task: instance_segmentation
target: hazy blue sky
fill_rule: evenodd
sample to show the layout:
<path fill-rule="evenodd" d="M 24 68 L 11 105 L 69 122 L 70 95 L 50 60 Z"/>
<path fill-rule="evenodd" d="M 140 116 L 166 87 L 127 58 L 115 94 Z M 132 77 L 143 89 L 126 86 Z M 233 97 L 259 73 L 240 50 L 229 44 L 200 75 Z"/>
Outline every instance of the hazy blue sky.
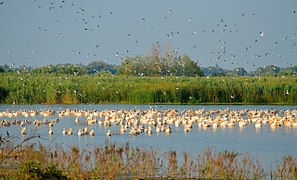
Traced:
<path fill-rule="evenodd" d="M 174 0 L 152 0 L 148 1 L 136 0 L 58 0 L 0 0 L 0 65 L 12 63 L 16 65 L 37 66 L 62 63 L 71 63 L 75 64 L 80 62 L 85 65 L 94 60 L 100 60 L 112 64 L 120 64 L 122 57 L 138 55 L 150 55 L 152 44 L 158 41 L 161 45 L 161 53 L 170 48 L 178 51 L 180 55 L 187 54 L 194 60 L 198 61 L 200 65 L 204 67 L 217 64 L 225 68 L 232 69 L 236 67 L 243 67 L 247 70 L 253 70 L 257 67 L 273 64 L 282 67 L 297 65 L 297 11 L 297 0 L 207 0 L 203 1 L 197 0 L 178 1 Z"/>

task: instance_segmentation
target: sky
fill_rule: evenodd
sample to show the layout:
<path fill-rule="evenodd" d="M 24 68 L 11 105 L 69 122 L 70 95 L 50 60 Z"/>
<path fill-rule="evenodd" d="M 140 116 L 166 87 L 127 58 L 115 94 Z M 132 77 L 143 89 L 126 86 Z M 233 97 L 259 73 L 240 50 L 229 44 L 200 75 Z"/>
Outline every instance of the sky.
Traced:
<path fill-rule="evenodd" d="M 274 65 L 281 67 L 297 66 L 297 0 L 189 0 L 185 1 L 171 0 L 152 0 L 148 1 L 140 0 L 12 0 L 0 0 L 0 65 L 8 64 L 17 67 L 23 65 L 34 67 L 42 66 L 51 64 L 68 63 L 74 64 L 81 63 L 85 65 L 95 60 L 102 61 L 111 64 L 119 65 L 125 57 L 143 56 L 151 55 L 151 50 L 154 43 L 159 42 L 161 55 L 169 51 L 176 52 L 180 55 L 187 54 L 202 67 L 218 65 L 227 69 L 242 67 L 249 71 L 263 66 Z"/>

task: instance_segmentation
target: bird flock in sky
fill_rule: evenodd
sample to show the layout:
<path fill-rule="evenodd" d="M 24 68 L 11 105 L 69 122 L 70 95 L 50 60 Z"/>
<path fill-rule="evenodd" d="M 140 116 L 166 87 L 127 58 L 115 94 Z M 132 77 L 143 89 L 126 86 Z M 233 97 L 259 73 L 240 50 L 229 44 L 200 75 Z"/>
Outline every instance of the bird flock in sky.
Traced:
<path fill-rule="evenodd" d="M 261 30 L 246 42 L 238 44 L 240 51 L 234 41 L 248 31 L 241 25 L 230 23 L 231 19 L 220 18 L 210 27 L 204 27 L 195 21 L 196 17 L 188 17 L 182 20 L 178 19 L 175 14 L 178 9 L 171 8 L 165 9 L 157 23 L 152 20 L 154 17 L 138 14 L 129 21 L 137 22 L 136 26 L 141 26 L 141 33 L 134 27 L 123 27 L 106 21 L 106 19 L 117 22 L 126 21 L 120 17 L 125 15 L 111 9 L 95 12 L 88 7 L 85 7 L 79 2 L 71 0 L 49 1 L 32 0 L 33 2 L 32 6 L 40 13 L 49 12 L 51 18 L 55 19 L 55 23 L 44 24 L 36 24 L 35 28 L 39 34 L 45 34 L 36 46 L 45 46 L 56 40 L 61 44 L 65 41 L 73 42 L 70 40 L 73 32 L 78 32 L 77 36 L 92 36 L 94 38 L 87 42 L 87 46 L 82 42 L 71 46 L 69 52 L 76 60 L 71 60 L 72 63 L 79 59 L 96 60 L 104 60 L 111 64 L 120 64 L 125 57 L 134 55 L 145 54 L 148 49 L 143 50 L 139 50 L 140 47 L 146 47 L 153 43 L 158 42 L 165 44 L 168 42 L 172 42 L 175 52 L 190 54 L 191 59 L 195 59 L 202 65 L 227 64 L 232 67 L 248 67 L 252 68 L 260 65 L 259 61 L 267 61 L 278 58 L 278 61 L 282 61 L 283 66 L 292 66 L 296 65 L 291 60 L 283 58 L 282 49 L 286 49 L 295 54 L 292 56 L 297 58 L 297 43 L 296 39 L 297 31 L 297 26 L 293 29 L 284 28 L 285 35 L 281 38 L 265 40 L 266 34 L 269 34 L 269 28 Z M 30 52 L 21 49 L 17 50 L 7 50 L 7 52 L 12 59 L 11 64 L 15 64 L 14 60 L 18 57 L 13 54 L 22 54 L 25 63 L 37 53 L 34 49 Z M 243 23 L 248 23 L 257 19 L 257 12 L 247 13 L 243 12 L 234 17 Z M 103 36 L 107 36 L 112 39 L 120 37 L 122 41 L 127 44 L 125 47 L 117 45 L 118 41 L 111 40 L 112 45 L 106 45 L 107 43 L 99 39 Z M 189 28 L 178 30 L 172 24 L 173 21 L 182 26 L 189 26 Z M 9 1 L 0 1 L 0 8 L 4 8 L 9 5 Z M 112 53 L 103 57 L 100 55 L 108 48 Z M 288 10 L 288 16 L 296 16 L 296 10 Z M 122 27 L 121 34 L 112 34 L 116 31 Z M 148 43 L 143 36 L 152 36 Z M 65 26 L 70 26 L 74 30 L 66 30 Z M 55 33 L 54 29 L 61 29 L 59 33 Z M 271 48 L 266 48 L 266 42 Z M 211 37 L 211 39 L 206 39 L 203 37 Z M 244 63 L 238 63 L 244 59 Z M 204 53 L 206 56 L 199 56 Z"/>

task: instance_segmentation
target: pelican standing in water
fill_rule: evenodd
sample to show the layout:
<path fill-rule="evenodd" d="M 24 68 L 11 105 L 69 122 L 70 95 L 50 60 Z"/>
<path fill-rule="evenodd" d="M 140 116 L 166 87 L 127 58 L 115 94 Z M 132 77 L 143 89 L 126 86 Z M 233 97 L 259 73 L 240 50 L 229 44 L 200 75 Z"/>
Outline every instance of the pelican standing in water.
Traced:
<path fill-rule="evenodd" d="M 73 132 L 72 128 L 69 128 L 67 134 L 72 135 L 73 133 Z"/>
<path fill-rule="evenodd" d="M 91 130 L 89 133 L 90 136 L 94 136 L 95 134 L 94 135 L 94 130 Z"/>
<path fill-rule="evenodd" d="M 49 135 L 52 135 L 53 134 L 52 127 L 50 127 L 49 130 Z"/>
<path fill-rule="evenodd" d="M 170 134 L 172 130 L 171 129 L 168 125 L 165 130 L 166 133 L 169 134 Z"/>
<path fill-rule="evenodd" d="M 79 123 L 79 119 L 80 118 L 76 117 L 75 122 L 77 125 Z"/>
<path fill-rule="evenodd" d="M 65 135 L 67 135 L 67 132 L 65 128 L 63 128 L 62 134 Z"/>
<path fill-rule="evenodd" d="M 108 136 L 111 136 L 111 133 L 109 129 L 106 135 Z"/>
<path fill-rule="evenodd" d="M 254 124 L 255 128 L 261 128 L 262 126 L 261 122 L 259 121 L 258 121 Z"/>
<path fill-rule="evenodd" d="M 79 129 L 78 132 L 78 136 L 80 136 L 84 135 L 84 131 L 81 129 Z"/>
<path fill-rule="evenodd" d="M 23 137 L 26 133 L 25 134 L 26 127 L 23 127 L 20 132 L 22 136 L 23 134 Z"/>

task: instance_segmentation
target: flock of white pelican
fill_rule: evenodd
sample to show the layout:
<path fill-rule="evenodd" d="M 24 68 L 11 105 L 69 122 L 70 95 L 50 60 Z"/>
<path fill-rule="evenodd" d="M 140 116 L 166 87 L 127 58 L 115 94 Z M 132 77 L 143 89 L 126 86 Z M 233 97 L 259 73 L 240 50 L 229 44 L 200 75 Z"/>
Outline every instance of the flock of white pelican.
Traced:
<path fill-rule="evenodd" d="M 155 109 L 141 110 L 138 109 L 126 110 L 121 109 L 117 110 L 105 110 L 101 111 L 95 110 L 73 110 L 67 109 L 62 111 L 46 110 L 24 110 L 12 111 L 8 110 L 0 112 L 0 130 L 13 125 L 18 125 L 21 127 L 20 134 L 24 136 L 26 135 L 26 126 L 32 124 L 37 128 L 40 126 L 48 126 L 50 135 L 54 134 L 69 135 L 77 134 L 78 136 L 82 136 L 86 135 L 93 136 L 95 135 L 95 130 L 90 128 L 95 124 L 107 128 L 106 136 L 111 136 L 115 134 L 120 134 L 137 135 L 144 133 L 148 135 L 163 132 L 169 134 L 173 131 L 172 127 L 183 127 L 185 133 L 190 131 L 195 126 L 201 128 L 216 128 L 235 127 L 243 128 L 246 126 L 251 125 L 255 128 L 261 128 L 263 124 L 269 124 L 270 128 L 277 128 L 281 126 L 292 127 L 297 127 L 297 109 L 277 110 L 278 109 L 265 110 L 247 109 L 243 110 L 217 109 L 206 110 L 204 108 L 195 110 L 193 109 L 183 110 L 179 112 L 175 109 L 159 110 Z M 73 119 L 75 125 L 85 125 L 85 128 L 79 128 L 77 132 L 73 132 L 72 127 L 64 127 L 62 132 L 54 132 L 53 129 L 54 124 L 59 123 L 66 115 Z M 110 128 L 112 126 L 118 126 L 118 132 L 112 132 Z M 21 116 L 34 119 L 17 120 L 17 118 Z M 36 119 L 41 116 L 40 120 Z"/>

